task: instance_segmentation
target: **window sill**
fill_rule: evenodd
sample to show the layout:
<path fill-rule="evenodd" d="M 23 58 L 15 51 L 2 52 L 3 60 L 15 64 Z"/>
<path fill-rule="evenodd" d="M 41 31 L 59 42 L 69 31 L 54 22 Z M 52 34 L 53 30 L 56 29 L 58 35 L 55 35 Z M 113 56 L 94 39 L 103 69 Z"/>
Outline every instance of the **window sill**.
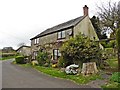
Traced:
<path fill-rule="evenodd" d="M 60 40 L 65 39 L 67 38 L 57 38 L 57 40 Z"/>

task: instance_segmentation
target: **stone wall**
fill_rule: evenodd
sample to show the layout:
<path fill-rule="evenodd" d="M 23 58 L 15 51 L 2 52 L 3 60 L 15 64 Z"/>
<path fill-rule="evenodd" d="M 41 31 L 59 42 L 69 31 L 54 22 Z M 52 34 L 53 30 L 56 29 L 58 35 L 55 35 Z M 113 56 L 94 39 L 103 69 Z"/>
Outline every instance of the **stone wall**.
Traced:
<path fill-rule="evenodd" d="M 96 33 L 90 20 L 88 16 L 86 17 L 79 23 L 77 23 L 79 24 L 74 27 L 74 37 L 79 33 L 81 32 L 81 34 L 85 34 L 83 35 L 87 36 L 93 40 L 94 40 L 94 36 L 95 38 L 95 40 L 99 40 L 99 39 Z"/>
<path fill-rule="evenodd" d="M 27 47 L 24 47 L 20 48 L 17 52 L 25 56 L 27 56 L 31 55 L 31 48 Z"/>
<path fill-rule="evenodd" d="M 72 28 L 70 28 L 65 30 L 66 38 L 64 39 L 59 39 L 58 41 L 57 36 L 57 32 L 52 34 L 47 35 L 42 37 L 39 37 L 39 43 L 37 44 L 35 44 L 35 39 L 31 40 L 31 51 L 33 57 L 33 53 L 40 50 L 40 49 L 45 48 L 49 53 L 53 54 L 53 49 L 59 49 L 61 46 L 61 42 L 65 42 L 65 41 L 69 40 L 70 37 L 73 37 L 68 34 L 72 31 Z"/>

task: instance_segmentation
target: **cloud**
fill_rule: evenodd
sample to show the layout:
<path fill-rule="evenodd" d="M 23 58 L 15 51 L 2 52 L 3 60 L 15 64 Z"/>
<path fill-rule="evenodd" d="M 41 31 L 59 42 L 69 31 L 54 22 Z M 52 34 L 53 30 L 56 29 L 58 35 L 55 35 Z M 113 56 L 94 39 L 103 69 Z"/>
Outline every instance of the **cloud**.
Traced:
<path fill-rule="evenodd" d="M 2 48 L 6 46 L 12 46 L 16 49 L 18 44 L 23 42 L 29 44 L 30 46 L 30 38 L 31 38 L 38 34 L 46 29 L 58 24 L 62 23 L 66 21 L 83 15 L 83 7 L 86 3 L 87 6 L 88 4 L 90 17 L 94 15 L 96 12 L 95 6 L 99 1 L 93 0 L 85 0 L 87 1 L 79 0 L 0 0 L 0 48 Z M 101 1 L 105 1 L 106 0 L 101 0 Z"/>

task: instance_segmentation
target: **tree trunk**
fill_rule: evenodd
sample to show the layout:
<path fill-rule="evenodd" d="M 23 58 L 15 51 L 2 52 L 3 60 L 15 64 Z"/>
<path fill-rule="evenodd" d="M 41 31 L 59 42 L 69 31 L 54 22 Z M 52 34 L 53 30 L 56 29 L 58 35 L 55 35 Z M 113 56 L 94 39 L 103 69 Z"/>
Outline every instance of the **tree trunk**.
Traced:
<path fill-rule="evenodd" d="M 93 74 L 98 72 L 96 65 L 96 63 L 94 62 L 90 62 L 88 63 L 83 63 L 82 72 L 80 72 L 84 75 L 88 75 Z"/>

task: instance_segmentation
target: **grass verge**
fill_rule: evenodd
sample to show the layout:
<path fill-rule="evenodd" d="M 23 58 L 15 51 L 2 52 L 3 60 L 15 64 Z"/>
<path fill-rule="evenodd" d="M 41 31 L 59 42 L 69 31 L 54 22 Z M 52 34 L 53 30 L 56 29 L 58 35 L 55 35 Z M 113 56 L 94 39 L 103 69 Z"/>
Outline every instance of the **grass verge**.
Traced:
<path fill-rule="evenodd" d="M 93 80 L 99 79 L 103 79 L 98 75 L 96 74 L 88 76 L 83 76 L 82 74 L 78 75 L 68 75 L 64 72 L 63 72 L 58 69 L 50 67 L 49 67 L 35 66 L 34 68 L 42 72 L 55 77 L 63 78 L 67 79 L 72 80 L 77 83 L 80 84 L 85 84 Z"/>
<path fill-rule="evenodd" d="M 8 57 L 4 57 L 0 58 L 0 60 L 8 60 L 16 57 L 14 56 L 10 56 Z"/>
<path fill-rule="evenodd" d="M 102 86 L 103 90 L 108 90 L 108 88 L 117 89 L 118 90 L 118 88 L 120 88 L 120 76 L 119 78 L 120 72 L 115 72 L 115 74 L 114 72 L 110 78 L 109 77 L 109 82 L 105 85 Z M 120 89 L 119 89 L 119 90 L 120 90 Z"/>
<path fill-rule="evenodd" d="M 88 76 L 83 76 L 82 74 L 78 75 L 67 75 L 65 72 L 61 71 L 57 68 L 48 67 L 38 66 L 32 66 L 29 64 L 23 64 L 20 66 L 28 67 L 32 67 L 39 71 L 51 76 L 65 79 L 71 80 L 79 84 L 86 84 L 91 81 L 98 79 L 102 79 L 100 75 L 96 74 Z"/>
<path fill-rule="evenodd" d="M 112 89 L 116 90 L 120 90 L 119 87 L 120 89 L 120 83 L 112 81 L 110 81 L 106 84 L 108 85 L 104 85 L 102 86 L 103 90 L 109 90 L 111 89 L 114 90 Z"/>

